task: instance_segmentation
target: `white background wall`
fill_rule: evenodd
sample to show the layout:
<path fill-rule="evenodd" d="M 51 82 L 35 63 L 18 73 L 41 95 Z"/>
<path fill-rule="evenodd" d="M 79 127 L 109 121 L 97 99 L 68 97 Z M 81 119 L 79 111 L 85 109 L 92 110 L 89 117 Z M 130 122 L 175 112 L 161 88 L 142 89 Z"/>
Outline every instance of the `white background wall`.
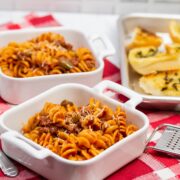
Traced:
<path fill-rule="evenodd" d="M 31 10 L 36 11 L 34 10 L 49 11 L 70 12 L 96 13 L 101 14 L 105 13 L 112 14 L 122 14 L 132 12 L 140 12 L 138 11 L 145 12 L 167 13 L 180 13 L 180 0 L 0 0 L 0 10 Z"/>

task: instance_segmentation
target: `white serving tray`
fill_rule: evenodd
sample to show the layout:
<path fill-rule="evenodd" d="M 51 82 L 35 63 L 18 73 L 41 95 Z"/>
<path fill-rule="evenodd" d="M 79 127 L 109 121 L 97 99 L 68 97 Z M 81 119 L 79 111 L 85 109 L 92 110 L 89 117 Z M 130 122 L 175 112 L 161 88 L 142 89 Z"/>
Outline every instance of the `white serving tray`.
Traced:
<path fill-rule="evenodd" d="M 119 18 L 117 22 L 117 24 L 119 32 L 119 44 L 120 50 L 119 54 L 121 58 L 121 74 L 122 84 L 126 87 L 136 92 L 143 97 L 143 102 L 140 106 L 147 108 L 154 108 L 166 110 L 180 110 L 180 97 L 160 96 L 155 96 L 146 94 L 143 90 L 139 87 L 138 80 L 140 76 L 131 68 L 128 62 L 128 60 L 125 47 L 130 33 L 132 33 L 134 29 L 138 26 L 142 27 L 150 31 L 157 33 L 162 36 L 165 37 L 166 42 L 167 42 L 171 41 L 167 38 L 168 29 L 170 21 L 175 20 L 180 22 L 180 16 L 178 15 L 160 14 L 152 14 L 137 13 L 133 14 L 130 14 Z"/>
<path fill-rule="evenodd" d="M 143 153 L 146 143 L 146 139 L 149 122 L 147 117 L 141 112 L 134 108 L 143 100 L 140 96 L 132 91 L 124 87 L 110 81 L 104 81 L 92 88 L 78 84 L 66 84 L 57 86 L 5 112 L 0 118 L 0 128 L 2 147 L 3 151 L 9 156 L 25 166 L 31 169 L 41 175 L 49 179 L 56 180 L 60 178 L 71 180 L 77 180 L 81 179 L 86 180 L 99 180 L 104 178 L 136 158 Z M 21 129 L 24 123 L 33 115 L 41 110 L 45 102 L 59 103 L 63 100 L 66 99 L 71 101 L 78 105 L 83 105 L 88 103 L 91 96 L 114 109 L 118 106 L 121 106 L 125 111 L 127 115 L 127 121 L 138 126 L 139 130 L 118 142 L 113 145 L 95 157 L 91 159 L 83 161 L 74 161 L 65 159 L 59 156 L 47 149 L 24 137 L 21 132 Z M 103 92 L 106 88 L 111 89 L 129 97 L 129 100 L 123 104 L 104 95 Z"/>

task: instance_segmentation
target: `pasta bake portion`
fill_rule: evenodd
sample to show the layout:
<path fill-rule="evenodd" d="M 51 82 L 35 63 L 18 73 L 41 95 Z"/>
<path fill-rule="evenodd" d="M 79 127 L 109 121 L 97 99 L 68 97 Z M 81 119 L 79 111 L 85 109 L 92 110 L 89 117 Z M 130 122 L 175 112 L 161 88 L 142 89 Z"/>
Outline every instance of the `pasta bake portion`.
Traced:
<path fill-rule="evenodd" d="M 22 133 L 28 138 L 34 141 L 44 147 L 49 149 L 60 156 L 67 159 L 72 160 L 86 160 L 91 158 L 97 155 L 106 149 L 122 139 L 136 131 L 138 129 L 136 125 L 127 123 L 126 118 L 126 113 L 119 106 L 114 110 L 97 100 L 91 98 L 88 104 L 84 106 L 76 106 L 73 102 L 66 100 L 62 101 L 60 104 L 56 104 L 48 102 L 44 105 L 43 109 L 30 118 L 26 124 L 22 127 Z"/>
<path fill-rule="evenodd" d="M 24 78 L 29 77 L 56 74 L 71 73 L 92 71 L 96 69 L 96 62 L 94 57 L 90 50 L 86 48 L 82 47 L 75 50 L 71 44 L 67 43 L 62 35 L 50 32 L 44 33 L 35 38 L 25 42 L 20 43 L 14 42 L 9 43 L 7 46 L 0 49 L 0 65 L 2 72 L 9 76 L 20 78 Z"/>

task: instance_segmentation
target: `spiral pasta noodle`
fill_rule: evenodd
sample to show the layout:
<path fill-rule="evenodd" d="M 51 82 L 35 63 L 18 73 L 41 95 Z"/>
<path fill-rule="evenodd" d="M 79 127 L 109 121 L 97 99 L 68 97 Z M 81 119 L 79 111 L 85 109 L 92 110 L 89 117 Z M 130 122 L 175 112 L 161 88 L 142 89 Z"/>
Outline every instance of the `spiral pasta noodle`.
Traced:
<path fill-rule="evenodd" d="M 22 127 L 22 133 L 28 138 L 39 144 L 44 147 L 48 148 L 55 153 L 64 158 L 71 160 L 86 160 L 92 158 L 96 156 L 106 149 L 122 139 L 136 131 L 138 129 L 135 124 L 131 124 L 126 122 L 126 114 L 119 106 L 114 110 L 97 100 L 90 98 L 89 103 L 84 106 L 78 106 L 71 102 L 67 100 L 62 101 L 60 104 L 56 104 L 48 102 L 44 105 L 43 109 L 30 118 L 26 124 Z"/>
<path fill-rule="evenodd" d="M 89 49 L 83 47 L 77 48 L 79 49 L 74 50 L 72 45 L 66 42 L 62 35 L 50 32 L 48 32 L 39 35 L 39 36 L 28 41 L 19 43 L 15 42 L 10 42 L 7 46 L 0 49 L 0 65 L 2 72 L 9 76 L 20 78 L 24 78 L 36 76 L 41 76 L 55 74 L 71 73 L 86 72 L 92 71 L 96 69 L 96 61 L 93 55 Z"/>

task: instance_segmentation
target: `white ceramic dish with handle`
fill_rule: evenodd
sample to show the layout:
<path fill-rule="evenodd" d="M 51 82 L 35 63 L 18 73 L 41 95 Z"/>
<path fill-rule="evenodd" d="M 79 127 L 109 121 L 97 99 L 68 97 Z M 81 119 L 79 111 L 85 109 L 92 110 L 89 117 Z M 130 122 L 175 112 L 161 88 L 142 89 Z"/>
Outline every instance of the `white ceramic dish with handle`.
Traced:
<path fill-rule="evenodd" d="M 169 34 L 169 25 L 172 20 L 174 20 L 178 22 L 180 22 L 180 15 L 158 14 L 148 13 L 150 14 L 140 13 L 134 13 L 132 14 L 128 14 L 122 17 L 120 17 L 117 21 L 117 26 L 119 33 L 119 50 L 120 48 L 119 54 L 121 61 L 121 71 L 122 85 L 136 92 L 142 96 L 143 98 L 143 103 L 140 105 L 145 108 L 154 108 L 164 110 L 174 110 L 179 111 L 180 109 L 180 97 L 174 96 L 156 96 L 147 94 L 141 89 L 139 85 L 139 81 L 140 75 L 139 75 L 133 70 L 128 61 L 126 49 L 127 42 L 129 42 L 130 36 L 130 35 L 134 30 L 137 27 L 141 27 L 146 29 L 152 32 L 156 33 L 163 38 L 163 42 L 170 43 L 171 41 L 168 34 Z"/>
<path fill-rule="evenodd" d="M 110 81 L 104 81 L 92 88 L 79 84 L 72 84 L 74 83 L 60 85 L 50 89 L 47 91 L 15 107 L 6 112 L 1 116 L 0 123 L 0 127 L 2 147 L 3 151 L 9 156 L 24 165 L 41 175 L 49 179 L 57 180 L 61 178 L 71 180 L 77 180 L 81 179 L 86 180 L 98 180 L 106 177 L 123 166 L 141 155 L 145 148 L 147 131 L 149 122 L 146 116 L 135 108 L 143 100 L 140 96 L 124 87 Z M 91 159 L 83 161 L 73 161 L 62 158 L 49 150 L 28 139 L 21 134 L 22 125 L 27 122 L 28 119 L 37 112 L 41 110 L 45 102 L 50 101 L 48 102 L 58 103 L 65 99 L 67 99 L 78 105 L 86 105 L 91 97 L 99 100 L 114 109 L 115 107 L 120 106 L 124 109 L 127 115 L 127 121 L 133 123 L 138 126 L 138 130 L 132 134 L 113 145 L 95 157 Z M 106 88 L 111 89 L 124 95 L 130 99 L 124 104 L 117 101 L 106 96 L 103 92 Z"/>
<path fill-rule="evenodd" d="M 90 72 L 86 72 L 65 74 L 53 75 L 41 76 L 25 78 L 19 78 L 11 77 L 6 75 L 0 71 L 0 94 L 3 99 L 8 102 L 13 104 L 17 104 L 21 103 L 30 98 L 35 96 L 48 89 L 56 85 L 64 83 L 80 83 L 89 86 L 93 86 L 102 80 L 102 76 L 103 70 L 104 65 L 103 58 L 110 55 L 114 55 L 115 51 L 109 40 L 105 36 L 101 36 L 95 35 L 91 37 L 87 38 L 83 33 L 75 30 L 69 29 L 62 27 L 52 27 L 50 28 L 27 29 L 12 31 L 6 31 L 0 33 L 0 47 L 6 46 L 8 43 L 13 41 L 18 42 L 22 42 L 28 40 L 37 36 L 45 32 L 52 32 L 59 33 L 63 35 L 66 41 L 72 44 L 74 49 L 81 47 L 85 47 L 91 50 L 91 51 L 95 57 L 96 61 L 96 70 Z M 102 48 L 99 51 L 97 47 L 98 44 L 99 49 Z"/>

